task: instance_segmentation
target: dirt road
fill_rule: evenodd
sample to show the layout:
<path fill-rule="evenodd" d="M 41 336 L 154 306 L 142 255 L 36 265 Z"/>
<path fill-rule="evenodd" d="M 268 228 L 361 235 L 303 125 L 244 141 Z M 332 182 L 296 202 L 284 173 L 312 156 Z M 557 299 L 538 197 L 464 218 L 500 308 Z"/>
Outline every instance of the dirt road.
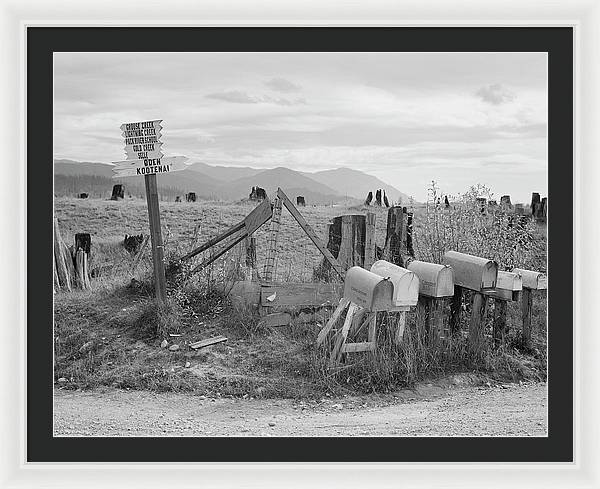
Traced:
<path fill-rule="evenodd" d="M 146 392 L 114 390 L 85 392 L 55 390 L 55 436 L 352 436 L 547 436 L 547 397 L 545 384 L 510 384 L 488 387 L 459 387 L 450 389 L 427 384 L 414 390 L 400 391 L 392 395 L 353 397 L 308 401 L 248 399 L 210 399 L 203 396 L 180 394 L 158 394 Z"/>

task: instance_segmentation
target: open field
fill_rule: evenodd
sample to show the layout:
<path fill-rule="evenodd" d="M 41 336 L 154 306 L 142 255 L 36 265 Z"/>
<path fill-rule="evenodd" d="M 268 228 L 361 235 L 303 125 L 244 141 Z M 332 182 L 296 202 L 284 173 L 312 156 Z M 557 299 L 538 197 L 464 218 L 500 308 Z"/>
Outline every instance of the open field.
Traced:
<path fill-rule="evenodd" d="M 245 311 L 233 310 L 222 290 L 214 290 L 213 283 L 224 277 L 229 263 L 240 263 L 239 249 L 229 253 L 205 274 L 170 291 L 170 306 L 164 310 L 157 310 L 152 299 L 154 292 L 150 280 L 152 268 L 150 253 L 146 253 L 138 268 L 132 271 L 133 258 L 122 246 L 124 234 L 148 234 L 146 202 L 142 200 L 109 201 L 60 198 L 55 201 L 55 212 L 64 241 L 71 243 L 76 232 L 88 232 L 92 234 L 91 270 L 100 265 L 109 265 L 101 276 L 92 280 L 92 290 L 55 293 L 55 379 L 60 387 L 66 389 L 86 389 L 104 386 L 155 391 L 192 392 L 213 397 L 298 398 L 316 398 L 328 393 L 336 395 L 389 391 L 430 376 L 439 376 L 451 372 L 477 370 L 489 378 L 504 381 L 527 379 L 542 381 L 546 378 L 545 292 L 534 297 L 533 312 L 534 346 L 531 351 L 521 351 L 518 331 L 513 327 L 504 348 L 486 353 L 478 362 L 472 362 L 464 357 L 465 337 L 456 338 L 443 348 L 430 351 L 416 339 L 409 343 L 412 352 L 383 350 L 373 361 L 361 354 L 340 372 L 328 372 L 321 355 L 314 345 L 319 326 L 316 322 L 279 328 L 257 328 L 258 319 Z M 246 202 L 229 203 L 213 202 L 180 203 L 161 202 L 161 217 L 167 259 L 177 257 L 243 219 L 256 204 Z M 279 241 L 278 281 L 312 281 L 312 270 L 321 262 L 322 256 L 287 211 L 283 209 Z M 326 226 L 331 218 L 348 213 L 376 212 L 376 243 L 381 247 L 384 241 L 387 209 L 374 207 L 308 206 L 299 210 L 319 236 L 325 240 Z M 427 251 L 424 246 L 429 229 L 424 207 L 415 208 L 415 246 L 417 258 Z M 187 347 L 190 342 L 223 334 L 228 342 L 195 352 Z M 269 223 L 256 233 L 258 269 L 262 271 Z M 159 346 L 163 338 L 155 334 L 159 326 L 168 332 L 169 346 L 178 345 L 176 352 Z M 519 325 L 518 303 L 508 303 L 509 324 Z M 545 236 L 541 232 L 537 238 L 541 244 L 534 257 L 540 263 L 545 262 Z M 378 340 L 384 346 L 389 339 L 383 329 Z M 409 330 L 415 318 L 409 314 Z"/>

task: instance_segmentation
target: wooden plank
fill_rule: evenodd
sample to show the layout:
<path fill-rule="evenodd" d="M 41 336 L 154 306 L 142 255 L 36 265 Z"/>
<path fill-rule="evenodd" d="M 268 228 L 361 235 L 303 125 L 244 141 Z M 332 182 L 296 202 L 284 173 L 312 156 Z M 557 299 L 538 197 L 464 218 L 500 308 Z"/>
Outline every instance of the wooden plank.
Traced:
<path fill-rule="evenodd" d="M 241 232 L 236 235 L 235 239 L 231 241 L 222 249 L 212 254 L 193 269 L 190 273 L 195 273 L 201 270 L 213 262 L 221 256 L 241 242 L 246 238 L 246 234 L 243 232 Z"/>
<path fill-rule="evenodd" d="M 358 342 L 356 343 L 347 343 L 343 345 L 342 349 L 342 353 L 348 353 L 368 351 L 375 351 L 375 344 L 372 342 Z"/>
<path fill-rule="evenodd" d="M 531 348 L 532 340 L 532 329 L 531 325 L 532 321 L 532 289 L 526 288 L 522 288 L 521 303 L 522 325 L 522 332 L 523 344 L 525 348 Z"/>
<path fill-rule="evenodd" d="M 244 223 L 247 235 L 251 235 L 270 219 L 271 219 L 272 215 L 271 203 L 269 199 L 265 199 L 244 218 Z"/>
<path fill-rule="evenodd" d="M 343 326 L 341 330 L 337 335 L 335 340 L 335 344 L 330 357 L 330 366 L 333 366 L 339 363 L 339 358 L 341 354 L 341 349 L 346 341 L 350 327 L 352 323 L 354 315 L 358 309 L 359 306 L 351 302 L 350 302 Z"/>
<path fill-rule="evenodd" d="M 342 284 L 313 283 L 286 283 L 279 285 L 261 286 L 261 305 L 270 307 L 279 306 L 318 306 L 328 302 L 333 304 L 343 294 L 343 288 Z M 276 293 L 274 300 L 267 300 L 268 297 L 272 297 Z"/>
<path fill-rule="evenodd" d="M 275 272 L 277 249 L 277 244 L 280 226 L 281 214 L 281 198 L 275 197 L 272 213 L 271 227 L 268 240 L 267 256 L 265 262 L 263 273 L 264 280 L 271 281 Z"/>
<path fill-rule="evenodd" d="M 227 338 L 221 335 L 216 337 L 215 337 L 203 340 L 202 340 L 189 344 L 190 348 L 195 349 L 195 350 L 209 346 L 227 341 Z"/>
<path fill-rule="evenodd" d="M 398 312 L 398 318 L 396 326 L 395 337 L 395 341 L 398 345 L 402 344 L 403 340 L 403 336 L 405 331 L 406 325 L 406 312 Z"/>
<path fill-rule="evenodd" d="M 337 259 L 341 267 L 345 270 L 347 270 L 357 263 L 354 259 L 354 244 L 352 240 L 353 233 L 352 232 L 353 219 L 351 215 L 343 215 L 341 218 L 341 240 L 340 247 Z"/>
<path fill-rule="evenodd" d="M 64 244 L 62 240 L 58 224 L 58 219 L 54 217 L 54 237 L 53 241 L 54 247 L 54 258 L 56 262 L 57 272 L 61 287 L 66 287 L 67 291 L 71 291 L 71 278 L 68 271 L 65 259 L 64 251 Z"/>
<path fill-rule="evenodd" d="M 215 245 L 222 241 L 233 234 L 242 231 L 245 236 L 244 222 L 240 222 L 219 235 L 209 240 L 202 245 L 196 248 L 180 258 L 179 261 L 185 261 L 191 258 Z"/>
<path fill-rule="evenodd" d="M 267 315 L 261 318 L 258 324 L 259 327 L 276 327 L 289 325 L 291 322 L 291 315 L 286 312 L 275 312 Z"/>
<path fill-rule="evenodd" d="M 342 298 L 334 312 L 326 324 L 321 330 L 318 335 L 316 344 L 319 346 L 323 343 L 327 335 L 339 318 L 345 309 L 349 304 L 349 299 Z"/>
<path fill-rule="evenodd" d="M 167 298 L 166 287 L 166 281 L 164 263 L 164 248 L 162 240 L 159 207 L 157 186 L 155 174 L 145 175 L 145 180 L 146 194 L 148 210 L 152 248 L 153 263 L 156 298 L 159 303 L 165 303 Z"/>
<path fill-rule="evenodd" d="M 430 301 L 430 319 L 429 340 L 431 345 L 437 345 L 440 339 L 440 337 L 443 331 L 444 321 L 444 315 L 445 299 L 431 298 Z"/>
<path fill-rule="evenodd" d="M 312 228 L 306 221 L 286 195 L 279 187 L 277 194 L 290 213 L 311 240 L 342 279 L 344 276 L 344 271 L 340 264 L 333 256 L 329 250 L 322 243 Z"/>
<path fill-rule="evenodd" d="M 372 266 L 375 261 L 376 253 L 376 244 L 375 240 L 376 222 L 376 216 L 373 212 L 368 212 L 366 216 L 365 243 L 365 251 L 364 268 L 368 269 Z"/>
<path fill-rule="evenodd" d="M 376 344 L 376 329 L 377 313 L 373 311 L 370 315 L 369 322 L 368 337 L 368 341 L 373 343 Z"/>

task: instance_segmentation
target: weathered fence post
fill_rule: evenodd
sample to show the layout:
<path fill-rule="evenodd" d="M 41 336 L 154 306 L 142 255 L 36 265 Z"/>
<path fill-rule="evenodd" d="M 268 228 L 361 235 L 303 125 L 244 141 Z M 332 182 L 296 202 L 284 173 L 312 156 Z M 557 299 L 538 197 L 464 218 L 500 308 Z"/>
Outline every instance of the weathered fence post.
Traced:
<path fill-rule="evenodd" d="M 280 225 L 282 206 L 281 198 L 277 197 L 274 200 L 272 213 L 271 226 L 268 241 L 268 246 L 267 255 L 264 267 L 263 277 L 265 281 L 269 282 L 273 280 L 273 276 L 275 273 L 277 247 L 277 243 Z"/>

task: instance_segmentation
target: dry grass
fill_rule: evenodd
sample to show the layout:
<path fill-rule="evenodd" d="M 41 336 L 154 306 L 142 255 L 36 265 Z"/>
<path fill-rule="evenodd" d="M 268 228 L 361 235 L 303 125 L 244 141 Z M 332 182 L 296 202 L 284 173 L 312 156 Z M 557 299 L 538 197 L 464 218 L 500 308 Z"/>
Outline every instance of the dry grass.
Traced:
<path fill-rule="evenodd" d="M 525 354 L 515 331 L 501 350 L 491 348 L 491 323 L 486 325 L 487 345 L 483 356 L 475 361 L 466 355 L 466 338 L 461 335 L 433 348 L 424 340 L 413 314 L 408 321 L 404 345 L 398 348 L 391 340 L 391 327 L 379 327 L 378 350 L 375 355 L 359 354 L 348 355 L 343 368 L 333 371 L 328 368 L 326 356 L 314 346 L 318 328 L 315 324 L 299 325 L 276 329 L 259 327 L 257 317 L 250 311 L 232 309 L 225 297 L 234 280 L 244 273 L 241 247 L 233 250 L 205 271 L 184 282 L 170 284 L 168 307 L 159 309 L 153 301 L 151 256 L 148 249 L 136 270 L 132 270 L 134 257 L 125 251 L 121 243 L 125 234 L 148 234 L 146 203 L 142 200 L 109 201 L 60 198 L 55 201 L 55 210 L 64 240 L 68 241 L 78 232 L 92 233 L 91 269 L 102 266 L 103 273 L 92 281 L 92 291 L 70 293 L 58 292 L 55 296 L 55 379 L 65 377 L 69 388 L 92 388 L 102 385 L 161 391 L 191 391 L 202 394 L 263 397 L 303 397 L 320 396 L 327 392 L 380 392 L 411 384 L 420 379 L 463 370 L 477 369 L 499 379 L 545 378 L 546 313 L 545 294 L 534 298 L 534 350 Z M 244 202 L 233 203 L 209 202 L 185 203 L 161 202 L 161 215 L 167 260 L 176 258 L 239 221 L 251 211 L 255 204 Z M 322 256 L 285 209 L 282 214 L 277 280 L 309 281 Z M 417 258 L 433 260 L 452 241 L 442 239 L 448 213 L 433 215 L 427 207 L 415 208 L 415 246 Z M 382 247 L 385 237 L 386 209 L 360 206 L 352 207 L 308 206 L 300 211 L 319 236 L 325 239 L 326 227 L 331 218 L 346 213 L 364 214 L 368 211 L 377 213 L 376 243 Z M 188 343 L 217 335 L 224 334 L 229 341 L 198 352 L 189 349 Z M 256 233 L 258 269 L 264 265 L 268 228 L 268 224 Z M 545 237 L 537 233 L 530 242 L 538 246 L 532 256 L 536 259 L 545 254 Z M 508 310 L 511 324 L 519 324 L 518 304 L 510 303 Z M 455 213 L 451 217 L 462 234 L 477 227 L 471 223 L 461 228 L 456 223 L 461 214 Z M 159 347 L 163 339 L 181 346 L 177 352 Z M 463 218 L 481 220 L 477 214 L 461 210 Z M 438 219 L 438 226 L 432 226 L 432 219 Z M 462 242 L 472 243 L 467 236 Z"/>

